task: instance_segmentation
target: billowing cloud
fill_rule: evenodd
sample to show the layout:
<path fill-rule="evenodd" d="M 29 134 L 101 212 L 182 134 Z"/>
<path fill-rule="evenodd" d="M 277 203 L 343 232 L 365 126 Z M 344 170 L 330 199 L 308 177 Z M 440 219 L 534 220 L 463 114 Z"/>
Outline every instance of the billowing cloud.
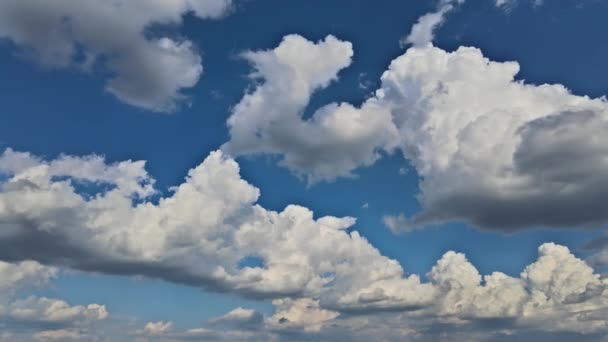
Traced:
<path fill-rule="evenodd" d="M 0 39 L 5 38 L 21 48 L 22 52 L 45 67 L 60 68 L 74 68 L 85 71 L 94 71 L 100 66 L 108 76 L 105 89 L 123 102 L 152 111 L 172 112 L 188 99 L 181 90 L 195 86 L 202 72 L 201 57 L 192 43 L 186 39 L 152 35 L 149 31 L 156 25 L 179 25 L 184 15 L 191 13 L 200 18 L 219 18 L 231 7 L 231 0 L 194 0 L 160 1 L 88 0 L 75 2 L 67 0 L 55 1 L 51 4 L 43 0 L 28 1 L 8 0 L 0 3 Z"/>
<path fill-rule="evenodd" d="M 441 0 L 438 4 L 437 10 L 426 14 L 420 17 L 417 22 L 413 25 L 409 34 L 400 42 L 403 47 L 410 44 L 414 46 L 425 46 L 432 43 L 434 39 L 435 30 L 441 26 L 444 23 L 446 15 L 450 12 L 455 9 L 456 6 L 463 4 L 466 0 Z"/>
<path fill-rule="evenodd" d="M 406 276 L 398 262 L 385 257 L 356 231 L 344 231 L 356 222 L 353 218 L 322 217 L 315 219 L 309 209 L 291 204 L 281 212 L 269 211 L 256 204 L 260 191 L 240 178 L 238 163 L 219 152 L 212 152 L 202 164 L 189 171 L 185 182 L 176 187 L 172 195 L 159 199 L 157 205 L 146 198 L 154 192 L 152 179 L 145 171 L 143 162 L 126 161 L 108 165 L 98 156 L 81 157 L 62 156 L 52 161 L 41 160 L 29 154 L 7 150 L 0 158 L 0 167 L 6 174 L 0 188 L 0 223 L 3 233 L 0 237 L 0 258 L 7 260 L 34 259 L 43 263 L 114 274 L 140 274 L 217 290 L 237 292 L 248 296 L 275 298 L 305 296 L 318 298 L 325 306 L 355 310 L 370 308 L 396 308 L 422 305 L 431 298 L 432 290 L 429 285 L 423 285 L 416 275 Z M 249 266 L 242 261 L 255 258 L 259 263 Z"/>
<path fill-rule="evenodd" d="M 575 227 L 604 225 L 608 217 L 602 207 L 608 186 L 607 169 L 608 145 L 603 133 L 608 127 L 608 109 L 605 100 L 573 95 L 562 85 L 530 85 L 514 79 L 520 67 L 516 62 L 491 62 L 476 48 L 462 48 L 450 53 L 437 48 L 411 48 L 402 56 L 394 60 L 382 77 L 382 87 L 377 94 L 389 106 L 400 132 L 400 149 L 413 164 L 421 177 L 419 198 L 425 209 L 411 220 L 411 226 L 459 219 L 487 229 L 515 230 L 530 227 Z"/>
<path fill-rule="evenodd" d="M 280 154 L 283 158 L 281 163 L 297 174 L 307 176 L 309 181 L 330 180 L 342 176 L 350 176 L 356 168 L 374 163 L 383 151 L 389 153 L 398 148 L 412 164 L 421 178 L 419 199 L 424 210 L 412 218 L 403 216 L 387 217 L 386 221 L 395 232 L 447 221 L 463 221 L 482 228 L 510 231 L 532 227 L 596 227 L 606 224 L 608 215 L 602 204 L 608 200 L 608 142 L 604 133 L 608 130 L 608 107 L 605 100 L 573 95 L 562 85 L 532 85 L 515 79 L 520 67 L 516 62 L 491 62 L 478 49 L 462 47 L 450 53 L 432 46 L 413 47 L 394 60 L 382 76 L 380 89 L 358 108 L 348 104 L 328 104 L 317 110 L 310 119 L 303 119 L 302 114 L 313 90 L 335 78 L 338 71 L 349 64 L 352 51 L 349 44 L 330 37 L 316 44 L 297 36 L 288 36 L 275 50 L 247 53 L 264 82 L 240 101 L 228 121 L 232 137 L 223 149 L 235 155 L 261 153 Z"/>

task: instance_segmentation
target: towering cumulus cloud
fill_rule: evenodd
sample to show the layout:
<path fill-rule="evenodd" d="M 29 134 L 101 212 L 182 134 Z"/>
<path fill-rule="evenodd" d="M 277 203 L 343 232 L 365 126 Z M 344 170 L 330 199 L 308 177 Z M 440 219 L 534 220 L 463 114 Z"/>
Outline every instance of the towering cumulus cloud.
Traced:
<path fill-rule="evenodd" d="M 5 38 L 21 48 L 23 52 L 44 66 L 56 68 L 75 68 L 81 70 L 91 70 L 98 64 L 102 65 L 109 76 L 106 85 L 106 90 L 128 104 L 154 111 L 174 111 L 186 98 L 181 89 L 192 87 L 198 80 L 202 72 L 201 58 L 190 40 L 159 36 L 146 32 L 154 25 L 180 24 L 184 15 L 190 13 L 200 18 L 218 18 L 225 14 L 231 4 L 231 0 L 128 1 L 124 0 L 92 0 L 76 1 L 62 0 L 50 2 L 42 0 L 27 1 L 15 0 L 0 1 L 0 39 Z"/>
<path fill-rule="evenodd" d="M 486 229 L 514 230 L 529 227 L 591 227 L 607 223 L 608 213 L 602 206 L 608 199 L 608 141 L 604 133 L 608 128 L 608 107 L 605 100 L 573 95 L 562 85 L 531 85 L 515 79 L 520 67 L 516 62 L 493 62 L 484 57 L 479 49 L 462 47 L 451 53 L 432 46 L 413 47 L 394 60 L 382 76 L 380 89 L 359 108 L 344 103 L 327 105 L 316 111 L 309 120 L 301 117 L 315 83 L 302 77 L 296 79 L 308 85 L 300 97 L 292 99 L 289 86 L 298 75 L 311 75 L 304 65 L 313 63 L 328 42 L 345 45 L 332 38 L 323 43 L 314 44 L 299 37 L 289 37 L 276 50 L 252 53 L 255 67 L 266 82 L 241 100 L 229 120 L 231 139 L 224 148 L 233 154 L 270 153 L 283 155 L 282 164 L 298 174 L 306 174 L 311 181 L 328 180 L 351 174 L 355 168 L 371 164 L 378 159 L 380 150 L 390 152 L 397 148 L 411 161 L 421 178 L 419 198 L 424 210 L 413 218 L 391 217 L 386 219 L 396 231 L 443 221 L 461 220 Z M 293 39 L 298 42 L 298 63 L 289 63 L 277 56 L 284 54 Z M 329 79 L 348 62 L 336 63 Z M 344 57 L 350 56 L 351 50 L 345 48 Z M 326 50 L 327 62 L 333 54 Z"/>

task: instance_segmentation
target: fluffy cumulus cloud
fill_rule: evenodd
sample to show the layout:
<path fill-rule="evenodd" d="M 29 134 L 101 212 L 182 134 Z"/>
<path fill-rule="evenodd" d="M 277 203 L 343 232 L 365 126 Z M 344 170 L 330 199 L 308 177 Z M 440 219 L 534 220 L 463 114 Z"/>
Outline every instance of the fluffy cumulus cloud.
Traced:
<path fill-rule="evenodd" d="M 204 162 L 189 172 L 185 182 L 176 187 L 172 196 L 160 198 L 156 204 L 146 198 L 155 192 L 152 178 L 144 171 L 144 163 L 128 161 L 106 165 L 99 156 L 79 157 L 62 156 L 52 161 L 41 160 L 29 154 L 7 150 L 0 158 L 0 168 L 6 173 L 0 188 L 0 223 L 3 233 L 0 237 L 0 258 L 14 260 L 33 258 L 40 262 L 114 274 L 140 274 L 219 290 L 232 291 L 255 297 L 279 297 L 302 296 L 317 297 L 326 306 L 352 309 L 405 307 L 420 305 L 429 300 L 433 291 L 415 275 L 407 276 L 397 262 L 385 257 L 358 233 L 344 230 L 356 222 L 353 218 L 322 217 L 315 219 L 309 209 L 292 204 L 281 212 L 269 211 L 256 204 L 260 191 L 240 178 L 238 163 L 219 152 L 212 152 Z M 259 265 L 246 266 L 244 260 L 253 259 L 260 260 Z M 359 267 L 370 271 L 361 273 Z"/>
<path fill-rule="evenodd" d="M 410 224 L 418 225 L 449 220 L 462 220 L 483 228 L 508 230 L 544 226 L 574 227 L 603 225 L 608 218 L 602 207 L 608 184 L 606 176 L 608 151 L 604 132 L 608 126 L 608 109 L 605 100 L 573 95 L 562 85 L 530 85 L 514 79 L 520 67 L 516 62 L 491 62 L 476 48 L 462 48 L 450 53 L 433 47 L 411 49 L 394 61 L 382 77 L 382 88 L 376 93 L 390 108 L 400 133 L 400 148 L 422 177 L 420 198 L 425 210 L 411 220 Z"/>
<path fill-rule="evenodd" d="M 604 133 L 608 128 L 608 107 L 605 100 L 573 95 L 562 85 L 532 85 L 515 79 L 520 67 L 516 62 L 493 62 L 484 57 L 479 49 L 463 47 L 451 53 L 432 46 L 412 47 L 393 61 L 382 76 L 380 89 L 359 107 L 344 103 L 323 106 L 307 119 L 301 117 L 312 92 L 336 77 L 338 71 L 349 64 L 352 51 L 349 44 L 330 37 L 316 44 L 298 36 L 288 36 L 275 50 L 246 53 L 263 81 L 252 92 L 245 95 L 228 120 L 231 138 L 223 149 L 234 155 L 264 153 L 281 155 L 283 165 L 298 174 L 307 176 L 310 182 L 351 175 L 355 168 L 375 163 L 382 151 L 389 153 L 397 148 L 411 162 L 421 177 L 419 198 L 424 210 L 414 217 L 389 217 L 385 220 L 396 231 L 452 220 L 464 221 L 483 228 L 509 231 L 530 227 L 595 227 L 606 223 L 608 216 L 602 205 L 608 200 L 608 142 Z"/>
<path fill-rule="evenodd" d="M 260 80 L 253 91 L 246 94 L 235 107 L 228 121 L 231 139 L 223 147 L 224 151 L 234 156 L 249 154 L 269 153 L 283 155 L 282 164 L 299 175 L 305 175 L 310 182 L 333 179 L 339 176 L 350 176 L 351 170 L 361 165 L 370 165 L 379 158 L 378 149 L 391 149 L 390 144 L 397 131 L 390 129 L 390 114 L 371 100 L 362 108 L 356 108 L 347 103 L 331 104 L 315 111 L 310 119 L 304 119 L 303 114 L 314 91 L 328 86 L 330 82 L 336 80 L 340 70 L 350 65 L 353 52 L 351 44 L 331 36 L 315 43 L 297 35 L 291 35 L 285 37 L 276 49 L 244 53 L 244 57 L 251 62 L 255 70 L 251 77 Z"/>
<path fill-rule="evenodd" d="M 26 1 L 8 0 L 0 3 L 0 39 L 8 40 L 21 48 L 21 52 L 46 67 L 61 68 L 74 68 L 85 71 L 94 71 L 101 65 L 108 77 L 104 88 L 123 102 L 152 111 L 173 111 L 188 98 L 182 91 L 196 84 L 202 72 L 201 58 L 192 42 L 187 39 L 153 35 L 148 31 L 155 25 L 180 25 L 183 15 L 190 13 L 200 18 L 217 18 L 229 11 L 231 0 L 191 0 L 161 1 L 87 0 L 74 2 L 67 0 L 55 1 L 51 4 L 43 0 Z"/>
<path fill-rule="evenodd" d="M 0 324 L 5 335 L 0 337 L 0 341 L 7 340 L 26 340 L 45 341 L 79 339 L 86 337 L 90 326 L 96 322 L 105 320 L 109 315 L 104 305 L 97 304 L 81 305 L 73 306 L 62 300 L 30 295 L 31 296 L 23 296 L 29 291 L 37 289 L 47 285 L 57 274 L 56 268 L 44 266 L 34 261 L 28 260 L 14 263 L 0 262 Z"/>

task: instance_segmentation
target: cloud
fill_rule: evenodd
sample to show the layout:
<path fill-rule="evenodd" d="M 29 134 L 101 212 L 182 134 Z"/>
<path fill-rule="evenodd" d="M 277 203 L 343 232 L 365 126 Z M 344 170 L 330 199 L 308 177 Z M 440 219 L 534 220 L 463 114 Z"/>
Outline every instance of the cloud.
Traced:
<path fill-rule="evenodd" d="M 105 320 L 109 315 L 105 306 L 97 304 L 81 305 L 73 306 L 62 300 L 30 295 L 23 296 L 28 292 L 48 285 L 51 280 L 57 276 L 57 268 L 47 267 L 33 261 L 27 260 L 22 262 L 10 263 L 0 261 L 0 324 L 7 335 L 7 340 L 29 340 L 44 341 L 78 339 L 87 335 L 88 328 L 96 322 Z M 0 340 L 4 339 L 0 335 Z"/>
<path fill-rule="evenodd" d="M 173 329 L 173 324 L 174 323 L 170 322 L 158 321 L 160 322 L 148 322 L 145 326 L 143 330 L 143 333 L 148 334 L 154 336 L 159 336 L 165 334 L 169 332 Z"/>
<path fill-rule="evenodd" d="M 537 260 L 526 267 L 517 278 L 498 272 L 482 276 L 463 254 L 451 251 L 445 253 L 427 275 L 429 282 L 436 290 L 432 301 L 416 310 L 360 311 L 355 314 L 347 311 L 334 311 L 323 307 L 320 301 L 310 298 L 286 298 L 273 301 L 274 312 L 266 317 L 257 311 L 238 308 L 221 317 L 209 320 L 206 328 L 196 328 L 217 340 L 339 340 L 343 339 L 359 341 L 373 340 L 450 341 L 472 340 L 477 341 L 506 341 L 510 340 L 529 341 L 545 340 L 566 341 L 574 339 L 585 341 L 603 340 L 608 332 L 608 300 L 607 281 L 602 279 L 583 261 L 577 258 L 565 247 L 550 243 L 539 246 Z M 164 338 L 188 339 L 187 332 L 163 331 Z M 217 322 L 229 322 L 237 323 L 219 327 Z M 256 324 L 249 324 L 254 316 Z M 163 327 L 169 323 L 162 322 Z"/>
<path fill-rule="evenodd" d="M 327 87 L 329 83 L 337 79 L 338 72 L 350 64 L 353 53 L 351 44 L 328 35 L 324 40 L 315 43 L 296 35 L 289 35 L 273 50 L 245 52 L 244 57 L 254 66 L 253 78 L 261 80 L 253 91 L 246 94 L 235 107 L 228 121 L 230 139 L 221 149 L 232 156 L 266 153 L 282 155 L 282 164 L 293 172 L 307 177 L 309 182 L 334 179 L 339 176 L 351 176 L 351 170 L 361 165 L 370 165 L 379 158 L 378 149 L 390 149 L 390 143 L 396 132 L 389 129 L 390 114 L 371 101 L 360 110 L 347 103 L 333 104 L 319 108 L 308 120 L 301 117 L 314 91 Z"/>
<path fill-rule="evenodd" d="M 299 299 L 282 299 L 274 300 L 275 311 L 273 315 L 268 318 L 267 323 L 271 328 L 269 329 L 288 330 L 298 329 L 306 332 L 319 332 L 325 325 L 339 316 L 339 312 L 323 309 L 318 301 L 307 298 Z"/>
<path fill-rule="evenodd" d="M 34 334 L 34 340 L 39 341 L 77 341 L 82 339 L 83 337 L 78 331 L 65 329 L 59 329 L 57 330 L 48 330 L 40 332 Z"/>
<path fill-rule="evenodd" d="M 506 12 L 510 12 L 514 7 L 518 5 L 520 1 L 518 0 L 494 0 L 494 2 L 495 6 L 499 8 L 504 10 Z M 531 4 L 535 7 L 541 6 L 544 2 L 544 0 L 531 0 Z"/>
<path fill-rule="evenodd" d="M 75 2 L 67 0 L 54 1 L 52 5 L 43 0 L 28 1 L 8 0 L 0 3 L 0 39 L 4 38 L 19 47 L 23 53 L 45 67 L 58 68 L 70 68 L 90 72 L 102 68 L 107 79 L 104 89 L 124 102 L 148 110 L 163 112 L 172 112 L 189 99 L 182 91 L 196 84 L 203 70 L 200 56 L 192 42 L 186 39 L 155 35 L 150 32 L 155 25 L 181 25 L 183 16 L 190 13 L 200 18 L 217 18 L 222 16 L 230 9 L 231 0 L 127 1 L 122 0 L 82 1 Z"/>
<path fill-rule="evenodd" d="M 425 46 L 432 43 L 434 39 L 435 30 L 441 26 L 444 23 L 446 15 L 453 10 L 454 10 L 456 6 L 463 4 L 465 0 L 442 0 L 438 2 L 437 11 L 428 13 L 420 17 L 416 23 L 412 27 L 409 35 L 401 40 L 400 43 L 403 46 L 409 45 L 418 46 Z"/>
<path fill-rule="evenodd" d="M 462 48 L 450 53 L 437 48 L 428 47 L 411 49 L 393 61 L 382 77 L 382 88 L 376 93 L 390 109 L 401 136 L 400 149 L 413 164 L 421 178 L 419 199 L 425 209 L 411 220 L 410 225 L 421 225 L 459 219 L 483 228 L 511 231 L 531 227 L 582 227 L 603 225 L 608 218 L 598 203 L 604 202 L 608 180 L 606 176 L 608 149 L 602 132 L 607 128 L 608 114 L 605 100 L 573 95 L 562 85 L 531 85 L 514 79 L 520 67 L 516 62 L 491 62 L 476 48 Z"/>
<path fill-rule="evenodd" d="M 260 313 L 254 310 L 237 307 L 237 308 L 220 317 L 210 320 L 213 325 L 225 326 L 230 328 L 243 329 L 255 328 L 264 322 L 264 316 Z"/>
<path fill-rule="evenodd" d="M 349 64 L 352 50 L 349 44 L 330 37 L 316 44 L 298 36 L 288 36 L 275 50 L 247 53 L 264 82 L 243 97 L 228 120 L 231 138 L 222 149 L 233 155 L 268 153 L 282 156 L 281 165 L 313 182 L 351 176 L 356 168 L 373 164 L 382 154 L 400 150 L 421 177 L 419 199 L 424 210 L 413 217 L 388 216 L 392 230 L 397 231 L 449 221 L 464 221 L 480 228 L 507 231 L 536 227 L 598 227 L 607 223 L 608 215 L 601 205 L 608 199 L 608 142 L 603 134 L 608 128 L 608 107 L 605 100 L 574 95 L 562 85 L 532 85 L 515 79 L 520 67 L 516 62 L 494 62 L 484 57 L 479 49 L 462 47 L 451 53 L 431 46 L 411 48 L 392 62 L 381 78 L 381 87 L 359 107 L 344 103 L 331 103 L 320 108 L 308 119 L 301 118 L 313 90 L 335 78 L 338 71 Z"/>
<path fill-rule="evenodd" d="M 421 305 L 432 297 L 430 286 L 421 284 L 417 275 L 406 276 L 398 262 L 384 256 L 356 231 L 345 231 L 356 222 L 353 218 L 321 217 L 314 220 L 312 210 L 291 204 L 281 212 L 269 211 L 256 204 L 260 191 L 240 178 L 238 163 L 219 152 L 213 152 L 198 166 L 190 171 L 185 181 L 176 187 L 172 195 L 153 202 L 146 197 L 154 193 L 153 180 L 144 170 L 144 163 L 129 161 L 107 164 L 98 156 L 79 157 L 65 156 L 49 161 L 39 159 L 29 154 L 7 150 L 0 158 L 0 169 L 6 173 L 5 181 L 0 184 L 0 222 L 3 233 L 0 237 L 0 258 L 7 260 L 34 259 L 43 263 L 112 274 L 143 275 L 220 291 L 230 291 L 257 298 L 276 298 L 305 296 L 318 298 L 325 306 L 353 310 L 395 308 Z M 244 266 L 242 261 L 250 258 L 262 261 L 256 265 Z"/>

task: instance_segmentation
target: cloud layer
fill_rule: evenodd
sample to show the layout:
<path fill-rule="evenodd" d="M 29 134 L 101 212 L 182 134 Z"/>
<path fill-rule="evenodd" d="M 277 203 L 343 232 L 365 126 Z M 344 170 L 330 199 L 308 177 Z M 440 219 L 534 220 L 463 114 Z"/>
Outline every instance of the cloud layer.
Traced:
<path fill-rule="evenodd" d="M 230 7 L 231 0 L 126 1 L 122 0 L 82 1 L 75 2 L 67 0 L 55 1 L 51 4 L 42 0 L 29 1 L 7 0 L 0 3 L 0 39 L 7 39 L 21 48 L 23 53 L 44 66 L 56 68 L 74 68 L 86 71 L 93 71 L 100 65 L 108 76 L 105 89 L 122 101 L 147 110 L 169 112 L 175 110 L 188 99 L 181 90 L 195 86 L 203 70 L 200 56 L 192 42 L 186 39 L 162 36 L 157 37 L 149 32 L 156 25 L 180 25 L 184 15 L 191 13 L 200 18 L 217 18 L 223 16 Z"/>

